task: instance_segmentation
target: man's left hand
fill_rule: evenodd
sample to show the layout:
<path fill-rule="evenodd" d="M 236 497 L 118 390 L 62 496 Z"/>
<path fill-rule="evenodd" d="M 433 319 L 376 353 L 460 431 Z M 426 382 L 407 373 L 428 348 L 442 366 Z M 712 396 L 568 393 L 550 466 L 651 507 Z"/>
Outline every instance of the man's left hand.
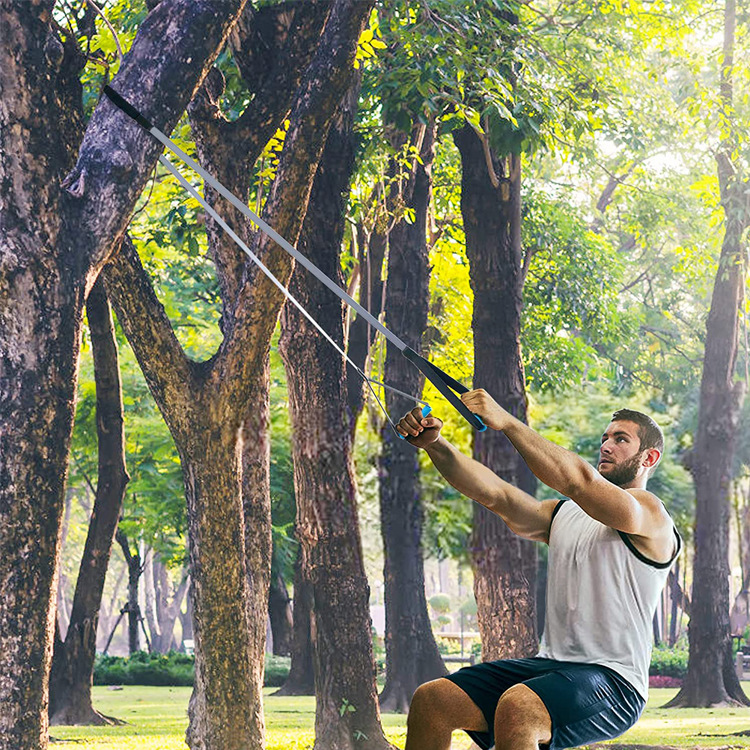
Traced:
<path fill-rule="evenodd" d="M 507 411 L 503 408 L 483 389 L 476 389 L 460 395 L 461 400 L 467 407 L 471 411 L 480 416 L 487 426 L 496 430 L 503 430 L 508 426 L 513 418 Z"/>

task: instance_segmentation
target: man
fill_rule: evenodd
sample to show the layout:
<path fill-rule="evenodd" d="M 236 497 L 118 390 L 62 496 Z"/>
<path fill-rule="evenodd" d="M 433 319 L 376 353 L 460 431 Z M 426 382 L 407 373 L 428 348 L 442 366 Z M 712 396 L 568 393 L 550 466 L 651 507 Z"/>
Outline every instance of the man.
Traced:
<path fill-rule="evenodd" d="M 493 471 L 456 450 L 440 433 L 442 422 L 434 417 L 423 418 L 417 408 L 401 419 L 396 429 L 414 445 L 425 450 L 438 470 L 454 488 L 499 515 L 515 534 L 550 545 L 545 628 L 536 658 L 504 660 L 466 667 L 453 674 L 421 685 L 413 696 L 409 712 L 406 750 L 449 750 L 453 729 L 464 729 L 482 749 L 527 750 L 568 748 L 616 737 L 637 722 L 647 699 L 653 616 L 670 567 L 681 549 L 681 540 L 662 502 L 645 487 L 663 452 L 663 435 L 653 419 L 641 413 L 624 409 L 616 412 L 602 436 L 598 471 L 575 454 L 551 442 L 505 411 L 483 390 L 474 390 L 460 397 L 491 429 L 502 430 L 541 481 L 567 498 L 541 502 L 499 478 Z"/>

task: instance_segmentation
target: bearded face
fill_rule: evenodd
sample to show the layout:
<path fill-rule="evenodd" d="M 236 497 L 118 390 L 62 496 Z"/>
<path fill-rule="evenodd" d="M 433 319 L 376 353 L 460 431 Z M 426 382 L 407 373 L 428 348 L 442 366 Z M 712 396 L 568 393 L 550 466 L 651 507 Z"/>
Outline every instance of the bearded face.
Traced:
<path fill-rule="evenodd" d="M 615 463 L 611 461 L 600 461 L 599 470 L 607 480 L 620 487 L 624 487 L 630 484 L 636 479 L 641 463 L 641 456 L 638 454 L 619 463 Z"/>

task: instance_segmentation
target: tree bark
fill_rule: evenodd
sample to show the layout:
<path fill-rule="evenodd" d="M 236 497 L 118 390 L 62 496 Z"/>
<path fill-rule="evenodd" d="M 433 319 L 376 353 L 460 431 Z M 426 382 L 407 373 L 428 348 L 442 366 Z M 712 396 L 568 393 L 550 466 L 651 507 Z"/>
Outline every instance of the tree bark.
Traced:
<path fill-rule="evenodd" d="M 290 599 L 282 576 L 279 573 L 271 583 L 269 594 L 269 613 L 273 643 L 273 654 L 279 656 L 291 656 L 293 628 L 292 612 L 290 604 Z"/>
<path fill-rule="evenodd" d="M 448 674 L 432 632 L 425 595 L 422 544 L 423 516 L 417 450 L 396 435 L 391 425 L 386 422 L 382 431 L 383 448 L 380 460 L 380 493 L 381 527 L 384 546 L 386 683 L 380 697 L 381 710 L 407 713 L 414 690 L 422 683 Z M 415 126 L 412 142 L 422 140 L 420 155 L 422 164 L 415 163 L 413 179 L 404 180 L 403 200 L 414 212 L 415 219 L 410 225 L 402 217 L 389 233 L 389 257 L 385 308 L 387 325 L 418 353 L 422 353 L 422 338 L 426 328 L 429 299 L 429 271 L 426 224 L 431 191 L 431 170 L 434 153 L 435 125 L 431 123 L 427 126 Z M 385 364 L 385 382 L 398 383 L 400 389 L 416 395 L 421 394 L 424 380 L 420 373 L 388 341 Z M 395 419 L 416 407 L 415 402 L 386 391 L 386 409 Z"/>
<path fill-rule="evenodd" d="M 140 128 L 124 123 L 108 103 L 97 108 L 81 142 L 84 127 L 79 74 L 85 59 L 72 40 L 63 44 L 57 33 L 50 0 L 33 3 L 0 2 L 0 195 L 0 502 L 0 643 L 0 750 L 35 750 L 48 747 L 48 689 L 54 630 L 54 592 L 59 566 L 60 527 L 74 406 L 84 300 L 123 229 L 157 157 L 158 147 L 127 148 L 150 141 Z M 215 0 L 196 4 L 188 0 L 167 0 L 147 17 L 115 80 L 115 86 L 145 109 L 151 103 L 168 130 L 176 122 L 243 4 L 242 0 Z"/>
<path fill-rule="evenodd" d="M 90 332 L 96 385 L 96 416 L 98 447 L 98 477 L 95 500 L 79 570 L 70 619 L 64 642 L 58 639 L 53 657 L 50 680 L 50 724 L 103 724 L 112 722 L 93 708 L 91 694 L 99 612 L 111 550 L 129 476 L 125 466 L 122 394 L 117 347 L 110 307 L 102 281 L 98 279 L 87 299 L 86 308 Z"/>
<path fill-rule="evenodd" d="M 288 305 L 283 312 L 280 351 L 286 367 L 292 424 L 295 489 L 297 501 L 297 534 L 312 595 L 312 634 L 316 703 L 316 749 L 351 750 L 357 747 L 388 748 L 381 725 L 375 685 L 375 668 L 370 631 L 369 588 L 365 574 L 357 514 L 351 440 L 346 410 L 344 361 L 338 356 L 331 356 L 331 346 L 294 307 Z M 301 251 L 339 285 L 343 284 L 338 250 L 343 236 L 346 198 L 353 169 L 352 129 L 359 85 L 354 85 L 344 97 L 317 170 L 299 246 Z M 289 290 L 342 348 L 344 313 L 340 300 L 302 269 L 295 270 Z"/>
<path fill-rule="evenodd" d="M 691 614 L 688 630 L 690 648 L 687 674 L 679 694 L 666 705 L 700 707 L 723 705 L 750 705 L 750 701 L 742 690 L 734 668 L 729 617 L 729 529 L 732 465 L 738 425 L 745 393 L 745 382 L 734 379 L 739 337 L 739 321 L 743 310 L 745 277 L 743 233 L 750 221 L 747 194 L 748 184 L 739 179 L 731 161 L 733 150 L 732 72 L 736 19 L 736 0 L 726 0 L 724 21 L 724 45 L 721 63 L 720 100 L 730 129 L 717 156 L 719 184 L 726 225 L 707 323 L 697 431 L 689 463 L 696 491 L 695 551 Z"/>
<path fill-rule="evenodd" d="M 497 189 L 492 185 L 482 143 L 471 127 L 467 125 L 453 133 L 462 161 L 461 205 L 474 301 L 472 326 L 474 333 L 475 366 L 474 387 L 486 389 L 508 412 L 526 422 L 526 403 L 524 374 L 520 351 L 520 325 L 522 305 L 521 246 L 520 156 L 512 154 L 502 157 L 491 153 L 492 167 L 499 183 Z M 534 544 L 517 536 L 495 515 L 475 503 L 471 551 L 474 570 L 478 620 L 484 660 L 532 656 L 538 649 L 535 607 L 536 549 Z M 500 477 L 532 494 L 535 490 L 535 481 L 522 459 L 502 433 L 488 431 L 475 434 L 473 457 L 496 472 Z"/>
<path fill-rule="evenodd" d="M 315 695 L 315 687 L 312 651 L 311 628 L 312 589 L 307 575 L 307 571 L 303 570 L 300 549 L 295 565 L 295 572 L 293 592 L 293 634 L 291 652 L 291 663 L 290 672 L 282 687 L 273 694 L 278 696 L 299 695 Z"/>
<path fill-rule="evenodd" d="M 155 596 L 155 618 L 158 625 L 158 636 L 150 627 L 152 640 L 151 647 L 154 653 L 166 653 L 174 647 L 174 628 L 181 606 L 189 585 L 189 577 L 187 570 L 183 571 L 180 582 L 170 597 L 170 587 L 167 568 L 158 556 L 154 553 L 152 563 L 153 569 Z"/>
<path fill-rule="evenodd" d="M 128 653 L 132 654 L 140 650 L 140 634 L 139 627 L 141 619 L 138 590 L 142 571 L 140 552 L 133 553 L 130 548 L 130 542 L 122 529 L 117 529 L 116 538 L 122 550 L 128 573 L 128 599 L 124 610 L 127 614 L 128 632 Z"/>

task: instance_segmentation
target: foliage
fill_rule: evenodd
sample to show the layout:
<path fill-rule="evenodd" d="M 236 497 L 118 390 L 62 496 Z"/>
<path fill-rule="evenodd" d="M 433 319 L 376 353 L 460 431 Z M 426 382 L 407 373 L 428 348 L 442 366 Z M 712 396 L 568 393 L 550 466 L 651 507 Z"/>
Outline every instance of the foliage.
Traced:
<path fill-rule="evenodd" d="M 652 654 L 649 675 L 658 675 L 678 678 L 682 678 L 686 675 L 689 653 L 687 648 L 676 648 L 654 647 Z"/>
<path fill-rule="evenodd" d="M 633 335 L 635 316 L 632 311 L 623 310 L 618 303 L 618 289 L 624 272 L 622 260 L 608 241 L 589 227 L 567 197 L 552 198 L 539 191 L 526 188 L 523 205 L 522 238 L 529 270 L 524 287 L 523 352 L 528 387 L 534 391 L 559 390 L 599 373 L 606 375 L 610 365 L 598 355 L 602 348 L 619 347 Z"/>
<path fill-rule="evenodd" d="M 177 652 L 170 652 L 166 654 L 150 654 L 146 652 L 137 652 L 128 657 L 122 657 L 98 655 L 94 666 L 94 685 L 156 685 L 192 686 L 194 677 L 194 657 Z"/>
<path fill-rule="evenodd" d="M 172 651 L 165 654 L 148 653 L 141 651 L 125 657 L 97 655 L 94 669 L 94 685 L 139 685 L 162 686 L 192 686 L 194 678 L 194 656 Z M 266 654 L 265 658 L 264 687 L 280 687 L 289 675 L 290 658 Z"/>

